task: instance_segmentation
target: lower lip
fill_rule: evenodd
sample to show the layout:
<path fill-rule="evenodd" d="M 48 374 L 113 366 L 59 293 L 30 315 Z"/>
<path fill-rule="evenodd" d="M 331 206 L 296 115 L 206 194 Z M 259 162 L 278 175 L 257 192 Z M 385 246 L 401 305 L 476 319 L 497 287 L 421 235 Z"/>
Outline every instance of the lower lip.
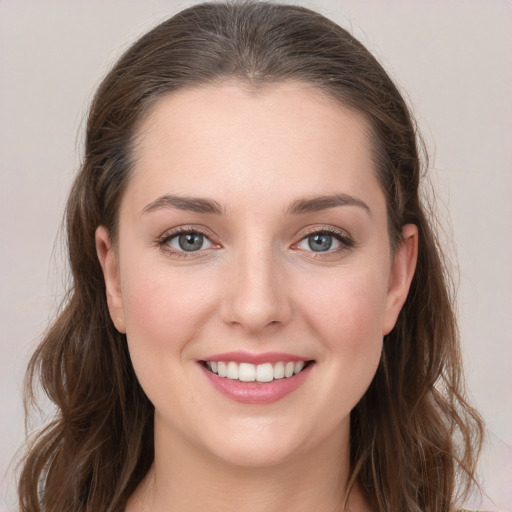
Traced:
<path fill-rule="evenodd" d="M 246 404 L 269 404 L 278 401 L 294 391 L 304 383 L 308 376 L 313 365 L 311 362 L 307 367 L 298 374 L 287 378 L 277 379 L 267 383 L 251 382 L 244 382 L 219 376 L 210 371 L 201 364 L 201 367 L 206 376 L 215 389 L 228 398 L 234 401 Z"/>

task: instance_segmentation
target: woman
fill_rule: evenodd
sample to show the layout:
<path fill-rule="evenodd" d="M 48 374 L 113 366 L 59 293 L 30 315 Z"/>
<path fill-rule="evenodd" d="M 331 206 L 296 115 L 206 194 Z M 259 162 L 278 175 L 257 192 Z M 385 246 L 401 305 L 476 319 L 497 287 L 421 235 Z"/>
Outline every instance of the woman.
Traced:
<path fill-rule="evenodd" d="M 453 511 L 457 508 L 456 477 L 470 484 L 482 434 L 481 419 L 464 400 L 456 326 L 442 257 L 418 192 L 421 166 L 414 123 L 400 94 L 376 60 L 348 33 L 325 18 L 303 8 L 262 3 L 195 5 L 155 28 L 128 50 L 101 84 L 90 110 L 84 163 L 71 192 L 67 208 L 68 245 L 74 281 L 68 302 L 30 362 L 29 383 L 39 377 L 60 412 L 29 450 L 18 487 L 23 511 L 46 510 L 250 510 Z"/>

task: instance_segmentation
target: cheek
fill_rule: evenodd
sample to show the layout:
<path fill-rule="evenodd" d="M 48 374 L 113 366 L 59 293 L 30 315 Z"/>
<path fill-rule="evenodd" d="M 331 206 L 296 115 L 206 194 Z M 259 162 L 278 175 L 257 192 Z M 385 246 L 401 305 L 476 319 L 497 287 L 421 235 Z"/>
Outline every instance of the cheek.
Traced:
<path fill-rule="evenodd" d="M 333 372 L 332 386 L 342 385 L 346 396 L 350 396 L 353 401 L 352 406 L 358 401 L 370 383 L 378 366 L 382 349 L 382 327 L 385 309 L 387 285 L 380 272 L 361 272 L 345 273 L 325 279 L 323 283 L 317 281 L 314 287 L 308 287 L 308 293 L 303 292 L 301 301 L 303 316 L 307 320 L 310 331 L 316 335 L 323 347 Z"/>
<path fill-rule="evenodd" d="M 320 280 L 316 278 L 314 283 L 303 282 L 301 296 L 302 309 L 314 327 L 316 331 L 330 333 L 327 338 L 333 341 L 345 337 L 359 344 L 363 344 L 367 338 L 382 338 L 382 326 L 385 312 L 387 283 L 380 272 L 365 271 L 341 272 L 327 276 Z"/>
<path fill-rule="evenodd" d="M 150 271 L 142 273 L 134 270 L 125 274 L 131 277 L 123 285 L 123 301 L 125 310 L 127 339 L 134 367 L 146 367 L 147 373 L 156 375 L 155 368 L 172 366 L 180 362 L 182 351 L 187 349 L 187 343 L 197 337 L 197 332 L 206 321 L 211 312 L 213 302 L 211 298 L 212 287 L 206 286 L 198 288 L 197 283 L 190 280 L 185 272 Z"/>

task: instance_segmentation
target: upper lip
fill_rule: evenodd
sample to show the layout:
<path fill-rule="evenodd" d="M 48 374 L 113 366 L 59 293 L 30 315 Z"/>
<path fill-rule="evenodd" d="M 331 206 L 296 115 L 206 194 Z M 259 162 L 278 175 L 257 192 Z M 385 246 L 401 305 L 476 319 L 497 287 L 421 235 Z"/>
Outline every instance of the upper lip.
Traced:
<path fill-rule="evenodd" d="M 252 353 L 244 351 L 234 351 L 216 354 L 204 358 L 203 361 L 227 362 L 231 361 L 239 363 L 250 363 L 255 365 L 267 363 L 286 362 L 297 362 L 301 361 L 305 362 L 311 360 L 307 358 L 289 353 L 278 352 Z"/>

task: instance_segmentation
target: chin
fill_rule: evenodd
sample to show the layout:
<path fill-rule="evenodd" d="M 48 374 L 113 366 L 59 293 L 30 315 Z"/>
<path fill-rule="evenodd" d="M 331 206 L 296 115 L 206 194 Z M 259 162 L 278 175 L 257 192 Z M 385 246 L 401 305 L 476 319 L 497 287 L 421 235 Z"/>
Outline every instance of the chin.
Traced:
<path fill-rule="evenodd" d="M 274 447 L 258 445 L 252 446 L 246 446 L 232 445 L 229 450 L 215 454 L 217 459 L 221 462 L 227 465 L 243 468 L 261 468 L 274 466 L 278 466 L 285 463 L 294 458 L 294 451 L 290 452 L 282 449 L 281 445 L 278 450 L 271 449 Z"/>
<path fill-rule="evenodd" d="M 213 443 L 209 442 L 207 449 L 217 460 L 233 466 L 252 468 L 275 466 L 293 459 L 299 456 L 304 442 L 294 438 L 289 429 L 281 427 L 275 431 L 271 429 L 266 429 L 260 425 L 255 425 L 249 429 L 242 427 L 238 430 L 234 428 L 229 429 L 229 433 L 225 433 L 220 441 Z"/>

